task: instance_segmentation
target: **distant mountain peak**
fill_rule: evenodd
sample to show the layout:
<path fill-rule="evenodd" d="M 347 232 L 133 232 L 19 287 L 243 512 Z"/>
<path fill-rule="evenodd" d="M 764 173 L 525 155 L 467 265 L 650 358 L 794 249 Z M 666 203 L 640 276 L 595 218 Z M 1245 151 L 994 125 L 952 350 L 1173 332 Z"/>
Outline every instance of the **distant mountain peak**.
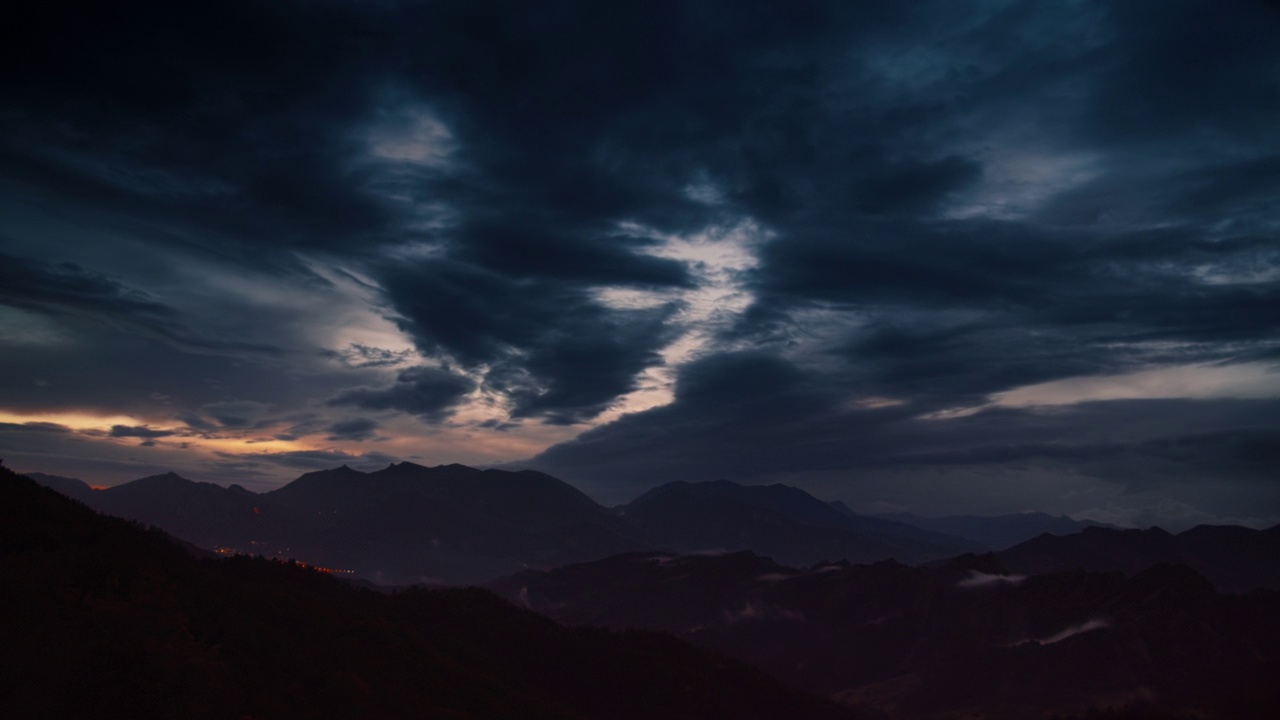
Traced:
<path fill-rule="evenodd" d="M 339 467 L 320 470 L 305 473 L 297 478 L 294 482 L 302 480 L 306 478 L 324 478 L 343 477 L 364 476 L 368 474 L 344 465 Z"/>
<path fill-rule="evenodd" d="M 132 485 L 137 484 L 147 485 L 179 483 L 190 484 L 196 484 L 195 482 L 179 475 L 173 471 L 169 471 L 164 473 L 141 478 L 128 484 Z"/>

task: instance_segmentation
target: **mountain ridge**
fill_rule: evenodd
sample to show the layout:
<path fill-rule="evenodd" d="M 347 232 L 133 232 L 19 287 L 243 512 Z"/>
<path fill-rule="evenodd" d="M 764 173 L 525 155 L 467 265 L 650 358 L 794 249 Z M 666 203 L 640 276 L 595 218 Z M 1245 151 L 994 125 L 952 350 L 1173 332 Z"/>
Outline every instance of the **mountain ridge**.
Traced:
<path fill-rule="evenodd" d="M 990 516 L 962 515 L 928 517 L 903 512 L 883 514 L 876 516 L 927 529 L 967 538 L 979 543 L 994 551 L 1003 550 L 1047 532 L 1054 535 L 1064 535 L 1079 532 L 1088 527 L 1116 527 L 1105 523 L 1075 519 L 1065 515 L 1054 515 L 1042 512 L 1014 513 Z"/>
<path fill-rule="evenodd" d="M 626 505 L 606 509 L 572 486 L 540 471 L 483 470 L 458 464 L 427 466 L 403 461 L 369 473 L 344 466 L 304 473 L 287 485 L 264 493 L 190 480 L 170 471 L 98 491 L 75 479 L 36 474 L 34 478 L 103 512 L 155 525 L 198 546 L 223 552 L 292 558 L 343 570 L 380 584 L 462 584 L 483 582 L 528 568 L 546 569 L 632 551 L 663 550 L 676 553 L 750 550 L 792 567 L 827 561 L 873 562 L 893 557 L 906 563 L 941 562 L 967 552 L 984 552 L 986 545 L 880 517 L 861 516 L 788 485 L 742 485 L 726 480 L 670 483 L 653 488 Z M 1032 574 L 1081 568 L 1136 573 L 1157 562 L 1182 562 L 1198 569 L 1222 588 L 1280 587 L 1280 526 L 1266 531 L 1207 527 L 1190 529 L 1182 541 L 1163 531 L 1086 530 L 1067 542 L 1043 535 L 1000 552 L 1014 572 Z M 1249 547 L 1244 558 L 1232 558 L 1233 547 Z M 1123 533 L 1114 549 L 1106 532 Z"/>
<path fill-rule="evenodd" d="M 1208 578 L 1220 591 L 1240 593 L 1260 588 L 1280 590 L 1280 525 L 1263 530 L 1234 526 L 1200 525 L 1176 534 L 1155 527 L 1142 530 L 1092 527 L 1075 534 L 1063 536 L 1044 534 L 998 553 L 1011 570 L 1029 575 L 1080 569 L 1099 572 L 1114 571 L 1132 575 L 1158 563 L 1184 564 Z"/>
<path fill-rule="evenodd" d="M 486 580 L 530 566 L 547 567 L 648 547 L 633 529 L 579 491 L 548 475 L 533 471 L 480 470 L 457 464 L 429 467 L 403 461 L 369 473 L 343 466 L 305 473 L 291 483 L 264 493 L 188 480 L 172 472 L 151 476 L 103 490 L 81 493 L 80 499 L 100 511 L 154 525 L 203 547 L 225 552 L 302 559 L 314 564 L 343 570 L 381 584 L 466 584 Z"/>
<path fill-rule="evenodd" d="M 479 718 L 513 717 L 552 720 L 742 717 L 757 720 L 854 718 L 849 711 L 785 687 L 754 668 L 658 634 L 563 628 L 480 589 L 412 590 L 387 594 L 353 587 L 295 564 L 244 557 L 198 559 L 164 533 L 104 515 L 0 466 L 0 570 L 9 581 L 0 584 L 0 662 L 6 669 L 3 701 L 8 714 L 37 720 L 69 717 L 190 718 L 274 717 Z"/>
<path fill-rule="evenodd" d="M 808 564 L 824 559 L 847 559 L 855 563 L 892 557 L 915 562 L 942 558 L 983 547 L 969 541 L 891 521 L 845 514 L 798 488 L 782 485 L 742 485 L 722 479 L 703 483 L 675 482 L 658 486 L 614 510 L 646 532 L 657 543 L 677 552 L 753 550 L 787 564 Z"/>
<path fill-rule="evenodd" d="M 1280 592 L 1260 590 L 1244 595 L 1220 594 L 1204 576 L 1183 565 L 1157 564 L 1135 574 L 1074 571 L 1027 577 L 1011 573 L 997 554 L 963 555 L 938 565 L 912 567 L 891 560 L 859 565 L 840 563 L 792 569 L 747 552 L 690 556 L 638 553 L 546 571 L 526 571 L 489 585 L 510 600 L 565 623 L 662 630 L 757 665 L 791 684 L 854 706 L 867 706 L 896 718 L 980 718 L 1075 717 L 1211 718 L 1266 717 L 1280 707 L 1273 679 L 1280 666 Z M 1113 715 L 1095 715 L 1108 706 Z"/>

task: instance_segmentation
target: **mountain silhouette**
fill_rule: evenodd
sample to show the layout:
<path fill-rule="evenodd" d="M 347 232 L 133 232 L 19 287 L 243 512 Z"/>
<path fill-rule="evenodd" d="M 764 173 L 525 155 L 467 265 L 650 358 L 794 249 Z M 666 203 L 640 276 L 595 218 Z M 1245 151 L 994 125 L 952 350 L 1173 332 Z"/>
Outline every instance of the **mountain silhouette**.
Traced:
<path fill-rule="evenodd" d="M 1206 577 L 1222 592 L 1246 592 L 1259 588 L 1280 589 L 1280 526 L 1259 530 L 1235 526 L 1202 525 L 1175 535 L 1161 529 L 1127 530 L 1104 528 L 1087 528 L 1080 533 L 1066 536 L 1043 535 L 1000 552 L 1001 561 L 1015 572 L 1034 574 L 1080 569 L 1094 571 L 1117 571 L 1132 575 L 1158 563 L 1184 564 Z"/>
<path fill-rule="evenodd" d="M 1056 516 L 1040 512 L 1028 512 L 991 516 L 966 515 L 935 517 L 923 517 L 909 513 L 882 514 L 877 517 L 904 523 L 924 529 L 969 539 L 995 551 L 1003 550 L 1046 533 L 1054 535 L 1067 535 L 1080 532 L 1089 527 L 1113 527 L 1103 523 L 1076 520 L 1066 516 Z M 848 510 L 843 503 L 831 503 L 839 509 Z"/>
<path fill-rule="evenodd" d="M 265 541 L 275 538 L 270 526 L 270 517 L 263 518 L 257 496 L 237 485 L 225 487 L 211 483 L 195 482 L 170 472 L 148 477 L 98 491 L 80 499 L 101 512 L 154 525 L 198 546 L 209 548 L 227 545 L 246 545 L 256 540 L 265 548 Z"/>
<path fill-rule="evenodd" d="M 747 486 L 721 480 L 701 483 L 673 482 L 654 489 L 615 510 L 659 546 L 681 553 L 715 550 L 720 551 L 750 550 L 789 565 L 806 565 L 828 559 L 859 562 L 893 558 L 906 562 L 919 562 L 953 556 L 959 553 L 981 549 L 978 543 L 888 520 L 845 513 L 799 489 L 783 485 Z"/>
<path fill-rule="evenodd" d="M 650 547 L 635 529 L 567 484 L 535 471 L 478 470 L 460 465 L 429 467 L 403 462 L 369 474 L 344 467 L 308 473 L 278 490 L 257 495 L 240 487 L 193 482 L 172 473 L 145 478 L 88 494 L 83 501 L 102 512 L 150 524 L 202 547 L 236 553 L 305 560 L 312 564 L 347 571 L 382 584 L 461 584 L 479 582 L 530 567 L 549 567 Z"/>
<path fill-rule="evenodd" d="M 796 567 L 751 551 L 686 554 L 639 549 L 550 569 L 554 557 L 602 551 L 602 538 L 649 544 L 630 512 L 656 501 L 726 517 L 761 545 L 777 527 L 810 540 L 867 539 L 826 512 L 844 513 L 793 488 L 719 483 L 669 486 L 613 513 L 551 476 L 403 463 L 369 474 L 345 468 L 309 473 L 275 492 L 258 494 L 163 474 L 88 495 L 124 511 L 164 515 L 210 532 L 254 534 L 265 556 L 270 542 L 395 570 L 378 552 L 403 546 L 401 560 L 417 570 L 443 558 L 517 569 L 490 587 L 516 604 L 572 626 L 596 625 L 627 632 L 566 631 L 477 591 L 366 592 L 294 564 L 242 557 L 198 559 L 165 534 L 103 516 L 0 468 L 0 557 L 6 577 L 0 661 L 13 668 L 7 706 L 30 717 L 424 716 L 497 717 L 834 717 L 832 708 L 787 693 L 760 674 L 639 630 L 662 631 L 760 668 L 791 686 L 826 696 L 865 716 L 938 720 L 951 717 L 1272 718 L 1280 709 L 1280 591 L 1265 589 L 1277 531 L 1205 526 L 1181 533 L 1092 529 L 1066 537 L 1043 536 L 1000 553 L 968 554 L 915 567 L 893 560 L 856 564 L 843 560 Z"/>
<path fill-rule="evenodd" d="M 95 491 L 88 484 L 78 479 L 70 478 L 42 473 L 34 472 L 26 475 L 31 479 L 42 485 L 74 499 L 85 503 Z"/>
<path fill-rule="evenodd" d="M 852 717 L 847 711 L 784 687 L 753 668 L 659 634 L 563 628 L 481 590 L 414 590 L 387 594 L 357 588 L 293 564 L 243 557 L 197 559 L 165 534 L 97 513 L 0 466 L 0 608 L 0 665 L 5 668 L 3 703 L 7 716 L 29 718 L 308 718 L 312 717 L 618 719 L 677 718 L 832 719 Z M 146 483 L 174 486 L 172 477 Z"/>
<path fill-rule="evenodd" d="M 296 559 L 385 585 L 481 583 L 526 569 L 548 569 L 634 551 L 663 550 L 676 553 L 748 550 L 788 566 L 807 566 L 824 561 L 872 562 L 892 558 L 908 564 L 934 562 L 984 548 L 974 541 L 883 518 L 861 516 L 785 485 L 746 486 L 727 481 L 669 484 L 653 489 L 628 504 L 609 511 L 561 480 L 536 471 L 481 470 L 456 464 L 427 467 L 405 461 L 371 473 L 343 467 L 308 473 L 274 491 L 258 494 L 237 485 L 225 487 L 165 473 L 98 491 L 75 479 L 33 473 L 36 480 L 105 513 L 151 525 L 202 548 L 282 559 Z M 1219 589 L 1236 592 L 1262 587 L 1280 588 L 1280 530 L 1202 526 L 1175 536 L 1161 530 L 1137 531 L 1097 528 L 1062 537 L 1044 535 L 1000 552 L 1001 561 L 1013 572 L 1033 574 L 1079 569 L 1136 573 L 1158 562 L 1185 563 L 1210 579 Z M 1006 532 L 1008 520 L 995 518 L 992 533 Z"/>
<path fill-rule="evenodd" d="M 1076 717 L 1220 718 L 1275 717 L 1280 708 L 1280 690 L 1273 681 L 1280 670 L 1280 593 L 1260 590 L 1244 596 L 1219 594 L 1205 578 L 1186 566 L 1157 564 L 1133 576 L 1078 571 L 1028 577 L 1012 575 L 996 555 L 965 555 L 934 567 L 912 567 L 889 560 L 867 565 L 827 564 L 800 570 L 746 552 L 695 556 L 635 553 L 546 572 L 524 572 L 490 586 L 512 601 L 566 623 L 664 630 L 708 648 L 744 659 L 799 687 L 896 718 L 979 718 Z"/>
<path fill-rule="evenodd" d="M 402 461 L 375 472 L 362 472 L 345 466 L 305 474 L 275 491 L 257 494 L 240 487 L 195 482 L 169 472 L 98 491 L 64 477 L 47 481 L 99 511 L 155 526 L 198 546 L 222 552 L 301 560 L 386 585 L 480 583 L 528 568 L 546 569 L 630 551 L 665 549 L 679 552 L 748 549 L 793 565 L 828 559 L 867 561 L 893 557 L 910 562 L 938 559 L 981 548 L 976 543 L 887 520 L 843 513 L 799 489 L 781 485 L 745 486 L 726 481 L 670 484 L 649 492 L 627 505 L 609 511 L 563 481 L 536 471 L 480 470 L 457 464 L 430 467 Z"/>
<path fill-rule="evenodd" d="M 639 533 L 579 491 L 547 474 L 531 471 L 480 470 L 460 465 L 427 467 L 405 462 L 368 474 L 344 468 L 308 474 L 262 498 L 272 507 L 288 513 L 296 524 L 309 528 L 309 534 L 294 543 L 295 550 L 322 562 L 350 568 L 377 568 L 363 574 L 381 582 L 476 582 L 524 567 L 551 567 L 649 546 Z"/>

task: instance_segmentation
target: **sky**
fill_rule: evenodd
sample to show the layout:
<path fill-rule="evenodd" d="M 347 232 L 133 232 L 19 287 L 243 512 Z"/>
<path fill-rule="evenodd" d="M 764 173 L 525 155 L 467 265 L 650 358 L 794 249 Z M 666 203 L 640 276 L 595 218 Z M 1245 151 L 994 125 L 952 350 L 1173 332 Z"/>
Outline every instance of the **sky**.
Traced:
<path fill-rule="evenodd" d="M 1136 526 L 1280 522 L 1280 3 L 1258 0 L 1203 2 L 544 2 L 200 2 L 38 3 L 0 31 L 0 452 L 7 465 L 110 485 L 163 471 L 264 492 L 308 471 L 345 464 L 369 471 L 399 461 L 539 468 L 612 505 L 672 480 L 786 483 L 865 512 L 998 513 L 1040 510 Z"/>

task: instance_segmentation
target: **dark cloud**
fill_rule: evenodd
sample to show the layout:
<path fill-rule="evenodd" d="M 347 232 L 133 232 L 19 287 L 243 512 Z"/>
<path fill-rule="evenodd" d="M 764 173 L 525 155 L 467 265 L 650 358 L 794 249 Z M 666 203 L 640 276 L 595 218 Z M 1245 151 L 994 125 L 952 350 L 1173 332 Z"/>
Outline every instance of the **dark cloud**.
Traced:
<path fill-rule="evenodd" d="M 587 285 L 629 285 L 654 287 L 691 286 L 692 282 L 682 265 L 676 261 L 639 254 L 645 245 L 619 232 L 602 228 L 592 235 L 567 233 L 552 220 L 516 216 L 501 225 L 465 227 L 456 241 L 456 249 L 452 254 L 458 259 L 516 278 L 542 278 Z"/>
<path fill-rule="evenodd" d="M 106 322 L 124 322 L 144 330 L 171 334 L 172 311 L 143 291 L 129 287 L 103 274 L 86 270 L 73 263 L 49 264 L 0 253 L 0 303 L 16 308 L 63 316 L 90 317 Z"/>
<path fill-rule="evenodd" d="M 1110 5 L 1107 29 L 1115 34 L 1098 77 L 1098 88 L 1090 108 L 1094 130 L 1106 139 L 1127 143 L 1149 143 L 1203 136 L 1260 138 L 1275 130 L 1268 118 L 1280 111 L 1280 89 L 1265 79 L 1278 65 L 1273 40 L 1276 29 L 1280 26 L 1280 12 L 1265 2 L 1234 2 L 1221 13 L 1206 12 L 1210 5 L 1188 1 L 1167 6 Z"/>
<path fill-rule="evenodd" d="M 274 353 L 279 349 L 270 344 L 245 342 L 231 338 L 219 338 L 189 327 L 181 315 L 146 292 L 129 286 L 106 274 L 90 271 L 70 262 L 47 263 L 0 252 L 0 305 L 53 317 L 64 323 L 80 325 L 87 320 L 111 329 L 153 337 L 184 351 L 222 353 L 233 352 Z"/>
<path fill-rule="evenodd" d="M 390 367 L 402 364 L 407 361 L 412 353 L 412 350 L 405 350 L 397 351 L 365 345 L 360 343 L 352 343 L 345 350 L 326 353 L 341 360 L 346 366 L 355 368 Z"/>
<path fill-rule="evenodd" d="M 28 314 L 31 326 L 18 325 L 13 341 L 0 341 L 0 377 L 5 377 L 2 408 L 24 415 L 88 411 L 99 416 L 128 415 L 161 423 L 179 407 L 195 407 L 231 396 L 253 396 L 273 388 L 278 392 L 294 388 L 286 379 L 293 372 L 285 366 L 241 361 L 231 355 L 185 351 L 148 333 L 140 334 L 98 323 Z M 0 305 L 0 329 L 10 316 Z M 158 391 L 169 397 L 162 400 L 151 396 Z"/>
<path fill-rule="evenodd" d="M 1086 274 L 1084 249 L 1071 238 L 1019 224 L 981 221 L 940 223 L 863 221 L 852 227 L 832 226 L 799 233 L 765 248 L 765 264 L 757 280 L 769 301 L 786 303 L 807 299 L 834 301 L 853 305 L 884 304 L 931 307 L 977 306 L 999 308 L 1024 306 L 1042 299 L 1046 285 L 1076 281 Z"/>
<path fill-rule="evenodd" d="M 38 422 L 8 423 L 0 423 L 0 432 L 4 432 L 27 433 L 31 432 L 38 433 L 56 433 L 61 434 L 70 433 L 71 429 L 63 425 L 49 422 Z"/>
<path fill-rule="evenodd" d="M 373 438 L 381 424 L 376 421 L 368 418 L 350 418 L 333 423 L 328 426 L 328 431 L 332 433 L 327 439 L 331 441 L 338 440 L 348 440 L 361 441 Z"/>
<path fill-rule="evenodd" d="M 148 440 L 175 435 L 176 431 L 154 429 L 144 426 L 136 426 L 114 425 L 108 434 L 112 437 L 132 437 L 141 438 Z"/>
<path fill-rule="evenodd" d="M 263 403 L 247 400 L 208 403 L 199 409 L 203 415 L 214 420 L 222 427 L 240 429 L 254 427 L 258 422 L 269 410 L 269 406 Z"/>
<path fill-rule="evenodd" d="M 404 329 L 412 333 L 427 352 L 444 353 L 467 366 L 488 366 L 485 386 L 508 394 L 514 402 L 513 417 L 541 416 L 558 423 L 569 423 L 594 417 L 619 396 L 635 388 L 637 374 L 658 362 L 657 352 L 669 339 L 664 321 L 674 309 L 667 307 L 646 311 L 614 311 L 601 306 L 580 288 L 541 281 L 519 280 L 455 263 L 428 263 L 411 269 L 389 271 L 383 282 L 405 318 Z M 390 400 L 362 399 L 361 406 L 377 409 L 395 407 Z M 343 402 L 371 395 L 342 395 Z M 459 396 L 471 388 L 455 384 Z M 410 392 L 415 381 L 402 379 Z M 414 400 L 404 399 L 404 405 L 414 405 Z"/>
<path fill-rule="evenodd" d="M 327 400 L 330 406 L 355 406 L 373 410 L 397 410 L 417 416 L 429 422 L 442 422 L 465 396 L 475 389 L 475 383 L 467 377 L 439 368 L 423 366 L 406 369 L 400 372 L 394 385 L 383 388 L 356 388 L 343 391 Z"/>
<path fill-rule="evenodd" d="M 819 467 L 832 459 L 823 437 L 813 435 L 841 413 L 841 396 L 816 378 L 776 355 L 754 352 L 717 355 L 685 366 L 680 373 L 673 404 L 630 415 L 545 451 L 530 462 L 578 482 L 589 483 L 590 489 L 616 500 L 627 499 L 634 489 L 678 479 L 705 480 L 726 477 L 750 480 L 801 467 Z M 852 432 L 841 440 L 840 460 L 856 454 L 847 445 L 871 441 Z"/>
<path fill-rule="evenodd" d="M 796 482 L 829 497 L 844 496 L 863 503 L 890 487 L 924 511 L 939 514 L 957 511 L 955 497 L 981 486 L 983 473 L 989 474 L 992 489 L 1003 483 L 1018 485 L 1003 502 L 994 496 L 974 503 L 988 512 L 1013 511 L 1068 484 L 1083 498 L 1101 495 L 1150 503 L 1152 495 L 1178 497 L 1226 517 L 1273 516 L 1280 494 L 1268 461 L 1277 442 L 1273 423 L 1280 406 L 1276 400 L 1138 400 L 1099 402 L 1049 409 L 996 407 L 948 420 L 920 419 L 918 410 L 899 405 L 859 404 L 859 387 L 834 385 L 831 378 L 795 367 L 777 356 L 754 354 L 721 356 L 689 365 L 680 377 L 674 403 L 628 416 L 550 448 L 528 464 L 577 482 L 611 502 L 625 502 L 654 484 L 654 479 L 699 481 L 724 477 L 744 482 Z"/>
<path fill-rule="evenodd" d="M 950 156 L 933 162 L 911 162 L 885 168 L 855 188 L 853 199 L 859 209 L 871 214 L 916 214 L 935 210 L 951 193 L 970 185 L 981 175 L 981 165 L 971 159 L 958 156 Z"/>
<path fill-rule="evenodd" d="M 290 441 L 325 431 L 327 426 L 325 420 L 319 417 L 305 417 L 295 423 L 296 418 L 285 422 L 294 422 L 281 432 L 275 434 L 274 439 Z"/>
<path fill-rule="evenodd" d="M 189 411 L 182 411 L 175 415 L 176 419 L 182 422 L 192 429 L 202 431 L 212 431 L 217 429 L 218 425 L 197 413 Z"/>
<path fill-rule="evenodd" d="M 333 5 L 238 9 L 207 4 L 180 10 L 159 3 L 137 2 L 110 9 L 76 4 L 33 12 L 22 37 L 4 43 L 13 56 L 5 65 L 23 70 L 8 82 L 10 105 L 38 110 L 63 122 L 60 132 L 21 122 L 8 147 L 10 162 L 21 163 L 26 180 L 58 185 L 59 194 L 103 213 L 196 223 L 229 236 L 269 235 L 275 243 L 322 244 L 332 238 L 375 228 L 385 219 L 377 201 L 349 189 L 331 145 L 353 106 L 346 102 L 368 76 L 361 71 L 363 51 L 331 53 L 331 42 L 376 30 L 372 24 Z M 65 42 L 70 51 L 52 52 L 54 42 Z"/>
<path fill-rule="evenodd" d="M 745 314 L 733 333 L 762 341 L 804 333 L 804 313 L 816 306 L 840 308 L 859 321 L 824 330 L 837 340 L 827 349 L 848 363 L 846 374 L 871 384 L 870 392 L 945 404 L 1054 378 L 1122 372 L 1145 365 L 1227 361 L 1265 352 L 1280 334 L 1276 283 L 1266 275 L 1274 265 L 1274 247 L 1264 236 L 1236 235 L 1211 239 L 1185 228 L 1103 235 L 1043 228 L 1027 223 L 956 221 L 944 223 L 871 223 L 847 238 L 798 237 L 771 245 L 756 278 L 761 294 L 752 312 Z"/>
<path fill-rule="evenodd" d="M 1157 368 L 1275 362 L 1280 348 L 1277 224 L 1280 13 L 1268 3 L 957 3 L 941 0 L 762 6 L 738 3 L 323 3 L 46 5 L 0 31 L 0 312 L 4 410 L 128 412 L 158 426 L 174 418 L 201 433 L 256 429 L 284 438 L 369 439 L 378 428 L 341 410 L 401 411 L 438 424 L 476 396 L 508 414 L 470 426 L 516 434 L 543 424 L 588 424 L 656 376 L 675 375 L 674 402 L 593 428 L 537 458 L 585 483 L 613 477 L 626 491 L 676 477 L 747 479 L 868 469 L 905 486 L 950 467 L 966 488 L 1020 468 L 1033 478 L 1074 476 L 1138 492 L 1254 475 L 1278 422 L 1274 405 L 1175 396 L 1162 406 L 1127 400 L 1041 410 L 987 407 L 992 395 L 1036 383 Z M 734 227 L 754 228 L 730 267 L 703 246 L 677 260 L 666 243 L 719 235 Z M 319 452 L 246 459 L 245 472 L 347 461 Z M 984 411 L 934 422 L 929 413 L 981 406 Z"/>
<path fill-rule="evenodd" d="M 1268 203 L 1280 190 L 1280 155 L 1272 154 L 1261 157 L 1251 157 L 1222 164 L 1211 164 L 1191 170 L 1176 178 L 1177 182 L 1167 206 L 1160 208 L 1168 213 L 1210 222 L 1227 215 L 1237 222 L 1252 220 L 1258 215 L 1267 215 Z"/>

